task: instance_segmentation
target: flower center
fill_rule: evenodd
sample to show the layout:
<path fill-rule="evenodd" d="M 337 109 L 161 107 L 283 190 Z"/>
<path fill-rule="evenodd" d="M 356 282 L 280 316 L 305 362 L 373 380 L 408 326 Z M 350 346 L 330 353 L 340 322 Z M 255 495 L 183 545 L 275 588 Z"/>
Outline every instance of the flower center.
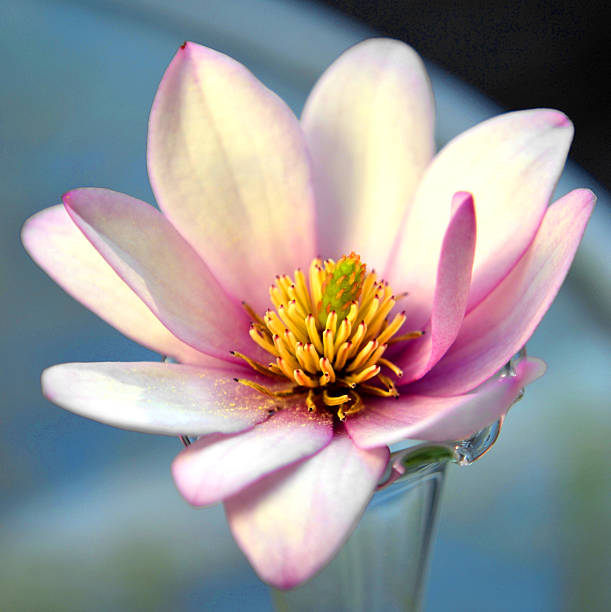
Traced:
<path fill-rule="evenodd" d="M 245 379 L 236 380 L 268 395 L 283 397 L 304 394 L 308 410 L 326 409 L 333 411 L 340 420 L 364 408 L 362 394 L 398 398 L 398 391 L 391 375 L 398 379 L 402 374 L 400 368 L 383 356 L 390 344 L 422 336 L 421 330 L 397 336 L 406 318 L 403 312 L 390 316 L 398 298 L 386 282 L 378 279 L 374 270 L 368 273 L 359 256 L 353 252 L 337 261 L 314 259 L 310 265 L 308 279 L 299 268 L 291 279 L 288 275 L 276 276 L 276 282 L 270 288 L 270 296 L 274 309 L 269 308 L 261 319 L 245 302 L 245 308 L 253 319 L 249 334 L 254 341 L 275 359 L 266 365 L 234 352 L 260 373 L 290 381 L 293 387 L 278 391 Z"/>

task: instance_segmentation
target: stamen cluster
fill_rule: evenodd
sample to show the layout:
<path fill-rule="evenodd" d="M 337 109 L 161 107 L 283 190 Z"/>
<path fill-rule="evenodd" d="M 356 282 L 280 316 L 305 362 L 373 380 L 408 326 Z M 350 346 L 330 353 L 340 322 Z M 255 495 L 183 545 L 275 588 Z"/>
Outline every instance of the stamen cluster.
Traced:
<path fill-rule="evenodd" d="M 341 421 L 348 415 L 361 410 L 363 406 L 360 393 L 396 398 L 398 394 L 394 381 L 382 372 L 383 366 L 398 378 L 402 375 L 401 369 L 383 356 L 389 345 L 395 342 L 420 337 L 422 331 L 396 336 L 407 316 L 402 312 L 388 318 L 397 301 L 388 283 L 378 279 L 374 270 L 368 273 L 358 255 L 352 253 L 337 261 L 314 259 L 310 265 L 308 279 L 300 269 L 296 270 L 293 278 L 287 275 L 278 276 L 269 291 L 273 306 L 260 318 L 248 305 L 243 304 L 253 319 L 249 336 L 275 359 L 266 366 L 237 353 L 259 372 L 287 379 L 297 385 L 287 392 L 274 392 L 252 381 L 240 380 L 262 392 L 276 396 L 306 393 L 306 402 L 309 410 L 316 410 L 321 402 L 328 407 L 333 407 Z"/>

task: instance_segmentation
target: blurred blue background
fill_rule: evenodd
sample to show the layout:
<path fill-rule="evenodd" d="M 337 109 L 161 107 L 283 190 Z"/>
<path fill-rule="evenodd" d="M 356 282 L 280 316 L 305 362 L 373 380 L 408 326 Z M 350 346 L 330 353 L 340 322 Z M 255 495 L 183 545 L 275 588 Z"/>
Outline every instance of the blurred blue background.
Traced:
<path fill-rule="evenodd" d="M 178 440 L 120 431 L 71 415 L 46 402 L 40 395 L 39 374 L 45 366 L 64 361 L 143 360 L 158 357 L 127 340 L 67 296 L 28 259 L 17 238 L 23 221 L 37 210 L 59 202 L 62 192 L 77 186 L 109 187 L 154 202 L 146 174 L 145 151 L 148 112 L 159 81 L 178 46 L 187 38 L 237 57 L 299 113 L 309 89 L 323 69 L 347 47 L 376 33 L 320 4 L 275 0 L 185 1 L 171 5 L 163 0 L 95 1 L 1 0 L 0 19 L 3 87 L 0 96 L 0 183 L 2 187 L 0 266 L 2 356 L 0 430 L 0 610 L 195 610 L 271 610 L 271 599 L 231 539 L 220 507 L 194 511 L 176 493 L 168 468 L 179 447 Z M 610 498 L 608 455 L 611 414 L 609 410 L 610 298 L 609 193 L 571 162 L 558 186 L 558 196 L 580 185 L 594 188 L 600 200 L 566 284 L 528 348 L 549 363 L 548 373 L 511 412 L 495 449 L 472 467 L 449 469 L 427 593 L 425 609 L 554 611 L 611 609 Z M 501 111 L 482 95 L 435 66 L 430 67 L 438 108 L 437 138 L 440 146 L 460 131 Z"/>

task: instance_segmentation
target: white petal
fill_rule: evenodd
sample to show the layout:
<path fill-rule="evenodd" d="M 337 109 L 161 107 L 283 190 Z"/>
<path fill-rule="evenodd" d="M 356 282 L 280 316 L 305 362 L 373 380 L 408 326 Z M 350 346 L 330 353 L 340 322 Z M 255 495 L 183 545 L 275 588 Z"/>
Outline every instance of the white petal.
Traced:
<path fill-rule="evenodd" d="M 276 409 L 278 402 L 236 382 L 233 377 L 243 375 L 242 369 L 228 366 L 202 368 L 172 364 L 137 362 L 133 363 L 72 363 L 53 366 L 44 371 L 42 377 L 43 392 L 49 400 L 74 413 L 120 428 L 151 433 L 173 435 L 200 435 L 215 432 L 230 433 L 242 431 L 268 418 L 270 412 Z"/>
<path fill-rule="evenodd" d="M 368 265 L 382 271 L 401 220 L 419 181 L 434 152 L 433 128 L 434 108 L 430 84 L 423 63 L 415 52 L 402 42 L 388 39 L 371 39 L 358 44 L 347 51 L 334 62 L 317 82 L 304 107 L 302 122 L 312 157 L 317 200 L 319 247 L 321 256 L 336 258 L 353 250 L 357 251 Z"/>
<path fill-rule="evenodd" d="M 307 266 L 315 254 L 314 207 L 305 142 L 298 121 L 284 102 L 266 88 L 242 65 L 225 55 L 193 43 L 186 43 L 177 53 L 167 70 L 156 95 L 149 123 L 148 162 L 151 184 L 160 207 L 175 226 L 200 254 L 224 288 L 236 298 L 246 300 L 258 312 L 264 312 L 269 302 L 267 291 L 276 274 L 291 273 L 298 266 Z"/>
<path fill-rule="evenodd" d="M 290 588 L 306 580 L 330 560 L 350 534 L 367 504 L 388 461 L 388 448 L 378 448 L 367 451 L 357 448 L 346 434 L 342 431 L 334 436 L 332 442 L 311 458 L 276 472 L 226 501 L 225 505 L 228 520 L 235 538 L 262 580 L 278 588 Z"/>

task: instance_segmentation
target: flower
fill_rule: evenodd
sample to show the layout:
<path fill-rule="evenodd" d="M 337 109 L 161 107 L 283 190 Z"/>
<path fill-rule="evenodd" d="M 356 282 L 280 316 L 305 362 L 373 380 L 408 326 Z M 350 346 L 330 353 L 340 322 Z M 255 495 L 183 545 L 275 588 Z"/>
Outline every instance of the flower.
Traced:
<path fill-rule="evenodd" d="M 287 589 L 309 578 L 333 556 L 361 515 L 387 465 L 390 444 L 409 438 L 437 441 L 466 437 L 503 416 L 523 387 L 543 374 L 543 362 L 530 358 L 520 361 L 513 376 L 494 375 L 529 338 L 563 282 L 594 204 L 593 193 L 579 188 L 547 207 L 573 137 L 571 122 L 557 110 L 531 110 L 504 114 L 467 130 L 434 156 L 432 92 L 422 62 L 412 49 L 397 41 L 374 38 L 347 50 L 323 75 L 308 98 L 300 123 L 285 104 L 232 58 L 192 43 L 182 45 L 165 73 L 151 111 L 148 146 L 149 176 L 162 213 L 140 200 L 105 189 L 74 189 L 63 196 L 63 204 L 44 210 L 25 222 L 22 241 L 36 262 L 68 292 L 128 336 L 178 363 L 76 363 L 53 366 L 42 373 L 43 394 L 70 411 L 119 427 L 160 434 L 200 436 L 172 464 L 178 491 L 195 506 L 224 501 L 231 531 L 262 580 Z"/>

